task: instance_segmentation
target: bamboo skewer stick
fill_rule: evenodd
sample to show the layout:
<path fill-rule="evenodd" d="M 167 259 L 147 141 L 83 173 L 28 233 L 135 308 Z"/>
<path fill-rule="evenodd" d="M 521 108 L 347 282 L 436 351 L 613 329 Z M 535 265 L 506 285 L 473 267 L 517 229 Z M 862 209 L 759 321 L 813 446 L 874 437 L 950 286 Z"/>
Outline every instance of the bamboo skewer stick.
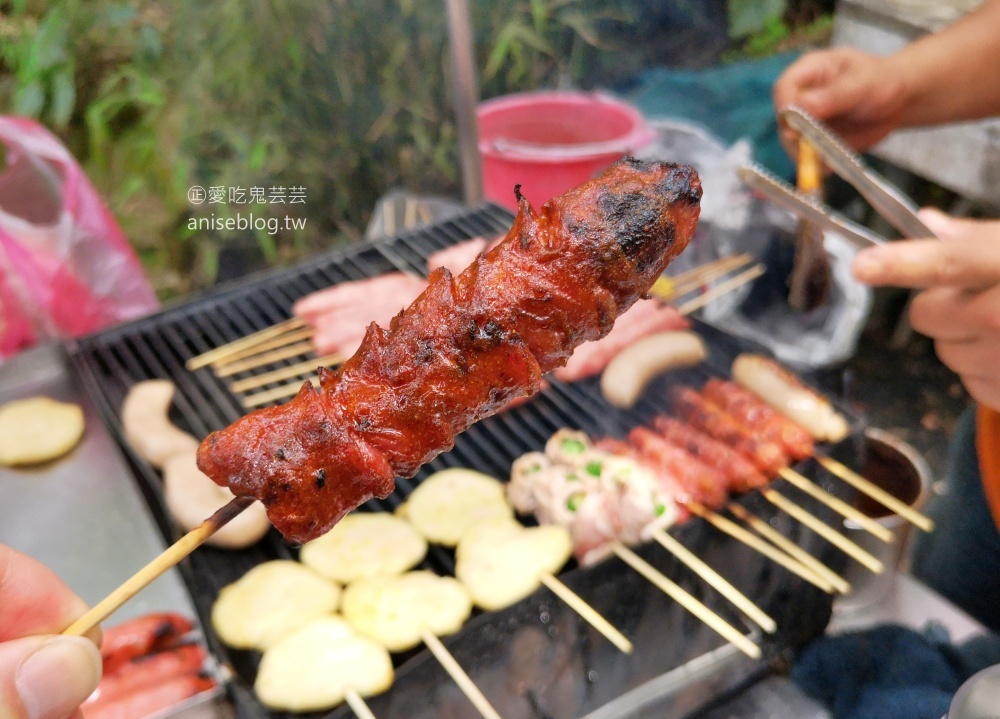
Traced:
<path fill-rule="evenodd" d="M 678 297 L 696 290 L 706 284 L 722 277 L 732 271 L 743 267 L 753 262 L 753 257 L 747 253 L 730 256 L 678 275 L 672 279 L 672 296 Z"/>
<path fill-rule="evenodd" d="M 364 700 L 356 690 L 350 688 L 345 691 L 345 700 L 358 719 L 377 719 Z"/>
<path fill-rule="evenodd" d="M 103 621 L 128 600 L 169 569 L 173 567 L 222 527 L 255 501 L 253 497 L 244 496 L 235 498 L 173 544 L 63 631 L 63 634 L 81 636 Z"/>
<path fill-rule="evenodd" d="M 761 491 L 765 498 L 780 509 L 815 532 L 876 574 L 881 574 L 885 568 L 882 562 L 849 539 L 824 523 L 773 489 L 765 489 Z"/>
<path fill-rule="evenodd" d="M 685 505 L 692 513 L 704 519 L 718 529 L 753 549 L 808 582 L 829 593 L 833 593 L 834 589 L 832 585 L 811 569 L 737 524 L 711 510 L 697 502 L 690 501 Z"/>
<path fill-rule="evenodd" d="M 885 543 L 892 543 L 894 536 L 891 531 L 864 513 L 835 496 L 827 492 L 804 476 L 788 467 L 779 471 L 779 475 L 793 485 L 819 501 L 845 518 L 853 520 L 864 529 Z"/>
<path fill-rule="evenodd" d="M 282 399 L 296 395 L 303 384 L 308 381 L 315 387 L 319 387 L 319 381 L 317 377 L 313 377 L 308 380 L 304 380 L 300 383 L 294 382 L 247 396 L 242 399 L 242 405 L 248 409 L 254 408 L 278 399 Z"/>
<path fill-rule="evenodd" d="M 750 512 L 744 506 L 732 502 L 727 508 L 732 514 L 743 521 L 760 535 L 816 573 L 831 584 L 833 588 L 842 594 L 848 593 L 852 586 L 842 577 L 775 529 L 769 524 Z"/>
<path fill-rule="evenodd" d="M 313 328 L 304 328 L 299 330 L 284 332 L 281 336 L 264 341 L 247 348 L 235 352 L 221 359 L 212 362 L 211 365 L 216 371 L 234 362 L 255 356 L 269 350 L 276 349 L 313 337 Z"/>
<path fill-rule="evenodd" d="M 613 548 L 615 555 L 711 628 L 749 656 L 756 659 L 761 656 L 760 648 L 739 631 L 710 609 L 622 544 L 615 541 Z"/>
<path fill-rule="evenodd" d="M 343 363 L 343 357 L 335 353 L 308 360 L 286 367 L 237 381 L 230 385 L 230 390 L 235 393 L 239 393 L 258 388 L 271 383 L 293 378 L 304 373 L 314 371 L 318 366 L 330 367 Z"/>
<path fill-rule="evenodd" d="M 816 459 L 825 469 L 876 501 L 925 532 L 931 532 L 934 528 L 934 521 L 876 485 L 866 478 L 850 469 L 838 461 L 826 456 L 816 455 Z"/>
<path fill-rule="evenodd" d="M 294 317 L 203 353 L 187 360 L 184 367 L 192 371 L 206 366 L 227 356 L 231 353 L 253 345 L 258 342 L 304 326 L 304 320 Z"/>
<path fill-rule="evenodd" d="M 474 706 L 485 719 L 502 719 L 476 685 L 458 663 L 440 640 L 430 631 L 424 630 L 421 635 L 424 643 Z"/>
<path fill-rule="evenodd" d="M 650 292 L 664 296 L 668 296 L 674 293 L 674 288 L 679 284 L 684 283 L 693 284 L 699 276 L 710 271 L 717 272 L 734 262 L 741 263 L 750 262 L 750 254 L 744 253 L 739 255 L 731 255 L 713 260 L 672 276 L 665 273 L 660 276 L 654 284 Z"/>
<path fill-rule="evenodd" d="M 578 595 L 553 575 L 546 573 L 540 576 L 541 583 L 546 587 L 623 652 L 630 655 L 633 651 L 635 646 L 624 635 Z"/>
<path fill-rule="evenodd" d="M 656 281 L 649 292 L 664 299 L 668 299 L 692 292 L 699 287 L 753 261 L 752 256 L 746 253 L 736 255 L 732 255 L 708 262 L 672 277 L 663 275 Z"/>
<path fill-rule="evenodd" d="M 767 633 L 774 633 L 777 628 L 776 622 L 727 580 L 699 558 L 673 537 L 665 531 L 658 530 L 652 535 L 656 541 L 737 607 Z"/>
<path fill-rule="evenodd" d="M 404 229 L 409 229 L 415 224 L 416 214 L 416 204 L 414 200 L 408 197 L 405 202 L 404 217 Z"/>
<path fill-rule="evenodd" d="M 305 341 L 258 355 L 244 360 L 225 365 L 216 372 L 216 376 L 223 378 L 279 361 L 295 357 L 312 351 L 312 342 Z"/>
<path fill-rule="evenodd" d="M 684 315 L 690 314 L 722 296 L 764 274 L 765 268 L 762 264 L 758 264 L 745 271 L 721 283 L 677 307 L 679 314 Z"/>

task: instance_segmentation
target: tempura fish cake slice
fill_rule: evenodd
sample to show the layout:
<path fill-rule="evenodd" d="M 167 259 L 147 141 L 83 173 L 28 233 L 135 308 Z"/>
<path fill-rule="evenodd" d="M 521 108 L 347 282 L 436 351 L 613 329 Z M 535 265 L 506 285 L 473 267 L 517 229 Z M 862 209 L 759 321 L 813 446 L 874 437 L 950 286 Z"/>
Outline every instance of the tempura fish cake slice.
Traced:
<path fill-rule="evenodd" d="M 341 610 L 344 617 L 356 630 L 380 643 L 392 652 L 404 651 L 419 644 L 424 630 L 441 637 L 458 631 L 471 613 L 472 603 L 466 587 L 455 578 L 439 576 L 429 571 L 414 571 L 400 575 L 362 578 L 348 585 L 344 592 Z"/>
<path fill-rule="evenodd" d="M 387 690 L 393 681 L 394 675 L 391 658 L 386 648 L 377 642 L 359 634 L 340 616 L 330 615 L 316 619 L 276 642 L 265 651 L 259 666 L 254 686 L 257 696 L 264 705 L 275 710 L 299 712 L 326 710 L 340 704 L 350 689 L 362 696 L 371 696 Z"/>
<path fill-rule="evenodd" d="M 428 541 L 454 547 L 466 530 L 477 525 L 512 518 L 514 510 L 507 499 L 504 485 L 498 480 L 486 474 L 462 468 L 451 468 L 434 473 L 421 482 L 407 500 L 405 516 Z"/>
<path fill-rule="evenodd" d="M 274 560 L 256 566 L 235 582 L 223 588 L 213 606 L 211 617 L 212 625 L 222 641 L 233 648 L 265 650 L 275 642 L 316 618 L 333 613 L 337 608 L 341 593 L 341 587 L 296 561 Z"/>
<path fill-rule="evenodd" d="M 329 579 L 346 584 L 362 577 L 400 574 L 416 566 L 427 553 L 427 541 L 407 520 L 385 513 L 355 512 L 342 519 L 330 532 L 304 545 L 300 552 L 300 561 Z"/>

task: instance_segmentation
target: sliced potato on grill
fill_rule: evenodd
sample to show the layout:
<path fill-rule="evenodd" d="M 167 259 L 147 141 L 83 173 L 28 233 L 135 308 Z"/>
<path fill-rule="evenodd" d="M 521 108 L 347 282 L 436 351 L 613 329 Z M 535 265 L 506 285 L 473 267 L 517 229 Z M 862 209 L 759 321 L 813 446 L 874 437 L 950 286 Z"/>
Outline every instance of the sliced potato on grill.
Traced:
<path fill-rule="evenodd" d="M 381 644 L 359 634 L 341 617 L 333 615 L 316 619 L 275 643 L 263 653 L 254 686 L 255 692 L 262 703 L 272 709 L 297 712 L 316 711 L 332 708 L 343 701 L 348 690 L 352 689 L 362 696 L 370 696 L 387 690 L 393 681 L 394 674 L 390 654 Z"/>
<path fill-rule="evenodd" d="M 12 466 L 38 464 L 59 458 L 75 447 L 84 435 L 85 423 L 83 411 L 78 405 L 60 402 L 47 397 L 39 396 L 12 401 L 0 406 L 0 465 Z"/>
<path fill-rule="evenodd" d="M 213 606 L 211 617 L 213 627 L 223 642 L 234 648 L 265 650 L 275 642 L 313 620 L 336 611 L 341 593 L 341 587 L 296 561 L 274 560 L 256 566 L 235 582 L 223 588 Z"/>
<path fill-rule="evenodd" d="M 458 631 L 471 612 L 472 604 L 467 590 L 462 583 L 451 577 L 442 577 L 428 571 L 414 571 L 402 575 L 362 578 L 348 585 L 344 592 L 341 610 L 345 619 L 360 633 L 373 639 L 393 652 L 407 650 L 419 644 L 423 630 L 442 637 Z"/>
<path fill-rule="evenodd" d="M 474 527 L 464 534 L 456 550 L 456 576 L 467 586 L 475 604 L 488 611 L 500 610 L 524 598 L 539 588 L 542 574 L 555 574 L 570 558 L 572 551 L 572 540 L 569 532 L 565 527 L 553 525 L 527 528 L 514 521 Z"/>
<path fill-rule="evenodd" d="M 414 567 L 423 559 L 427 551 L 427 541 L 407 520 L 385 513 L 355 512 L 345 517 L 326 534 L 304 545 L 300 552 L 300 561 L 329 579 L 346 584 L 361 577 L 400 574 Z"/>
<path fill-rule="evenodd" d="M 462 468 L 451 468 L 434 473 L 418 485 L 406 502 L 406 517 L 428 541 L 448 546 L 455 546 L 465 531 L 471 527 L 513 517 L 513 509 L 507 499 L 504 485 L 498 480 L 486 474 Z"/>

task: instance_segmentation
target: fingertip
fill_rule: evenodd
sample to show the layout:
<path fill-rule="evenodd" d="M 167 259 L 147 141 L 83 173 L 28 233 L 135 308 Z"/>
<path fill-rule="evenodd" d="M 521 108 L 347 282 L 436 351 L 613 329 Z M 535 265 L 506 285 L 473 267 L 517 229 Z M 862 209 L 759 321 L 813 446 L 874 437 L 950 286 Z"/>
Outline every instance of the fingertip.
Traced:
<path fill-rule="evenodd" d="M 884 261 L 875 250 L 863 250 L 856 255 L 851 264 L 852 273 L 856 279 L 864 284 L 871 285 L 878 284 L 883 277 L 886 265 Z"/>
<path fill-rule="evenodd" d="M 825 121 L 836 114 L 836 109 L 833 105 L 832 98 L 832 94 L 825 88 L 814 88 L 809 90 L 804 91 L 800 96 L 797 103 L 800 108 L 818 120 Z"/>
<path fill-rule="evenodd" d="M 921 220 L 938 238 L 945 239 L 949 239 L 953 237 L 955 233 L 955 219 L 943 212 L 935 208 L 926 207 L 919 210 L 918 215 Z"/>
<path fill-rule="evenodd" d="M 11 652 L 23 652 L 13 675 L 13 690 L 21 706 L 14 708 L 15 716 L 24 716 L 28 719 L 59 719 L 69 716 L 96 688 L 102 676 L 102 660 L 100 652 L 91 640 L 85 638 L 57 635 L 48 637 L 36 637 L 10 642 L 6 645 Z M 0 715 L 8 715 L 0 710 Z"/>

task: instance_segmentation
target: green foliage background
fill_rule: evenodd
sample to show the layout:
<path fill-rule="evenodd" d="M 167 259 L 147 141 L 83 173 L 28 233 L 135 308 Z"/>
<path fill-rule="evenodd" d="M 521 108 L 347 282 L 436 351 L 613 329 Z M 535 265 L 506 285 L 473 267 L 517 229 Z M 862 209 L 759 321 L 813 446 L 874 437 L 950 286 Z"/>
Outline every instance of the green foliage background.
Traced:
<path fill-rule="evenodd" d="M 377 198 L 394 186 L 420 193 L 458 195 L 459 178 L 444 0 L 58 0 L 0 0 L 0 113 L 36 116 L 59 134 L 83 165 L 142 257 L 155 286 L 164 298 L 209 285 L 216 277 L 222 234 L 191 233 L 186 221 L 198 212 L 236 211 L 235 205 L 191 206 L 186 197 L 190 186 L 305 186 L 308 200 L 295 211 L 309 220 L 303 231 L 255 235 L 258 248 L 270 265 L 289 262 L 324 247 L 359 239 Z M 642 43 L 643 0 L 471 0 L 482 98 L 543 87 L 589 87 L 613 83 L 657 60 L 655 36 Z"/>

